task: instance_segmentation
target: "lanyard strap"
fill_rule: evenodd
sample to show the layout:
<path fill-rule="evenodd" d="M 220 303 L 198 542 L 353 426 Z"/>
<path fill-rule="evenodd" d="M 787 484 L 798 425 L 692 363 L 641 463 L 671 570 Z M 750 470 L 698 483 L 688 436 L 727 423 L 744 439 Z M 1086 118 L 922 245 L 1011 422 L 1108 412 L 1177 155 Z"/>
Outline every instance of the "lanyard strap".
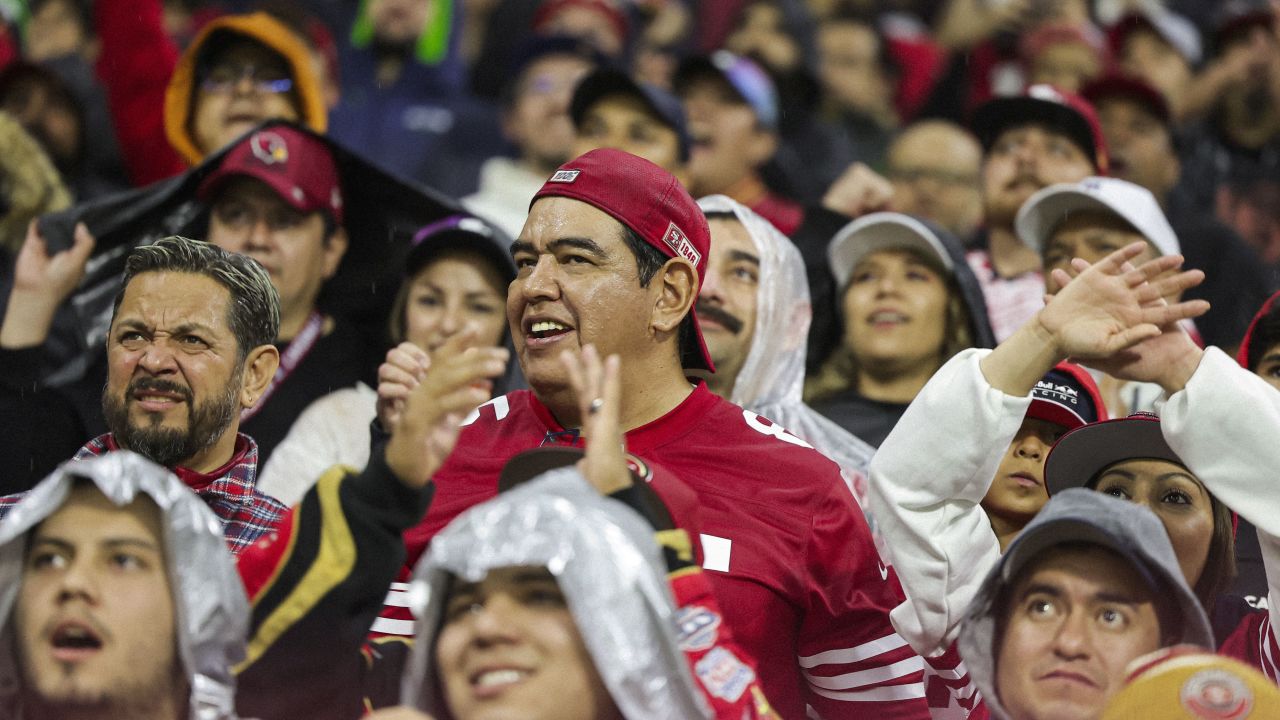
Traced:
<path fill-rule="evenodd" d="M 296 336 L 282 355 L 280 364 L 267 387 L 254 406 L 241 410 L 240 419 L 242 423 L 254 417 L 265 405 L 274 392 L 313 349 L 321 334 L 323 327 L 323 317 L 317 312 L 313 310 L 302 329 Z"/>

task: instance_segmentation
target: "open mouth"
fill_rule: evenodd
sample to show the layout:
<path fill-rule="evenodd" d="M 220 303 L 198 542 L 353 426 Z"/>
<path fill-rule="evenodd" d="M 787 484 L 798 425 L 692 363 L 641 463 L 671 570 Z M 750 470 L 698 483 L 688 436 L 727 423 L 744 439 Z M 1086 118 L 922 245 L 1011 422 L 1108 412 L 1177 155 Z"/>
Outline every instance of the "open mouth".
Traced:
<path fill-rule="evenodd" d="M 881 310 L 872 313 L 868 318 L 868 322 L 872 325 L 878 327 L 892 327 L 905 324 L 909 321 L 909 317 L 900 312 L 887 310 Z"/>
<path fill-rule="evenodd" d="M 469 679 L 470 685 L 477 696 L 483 698 L 498 696 L 508 689 L 519 684 L 531 675 L 531 671 L 515 668 L 498 668 L 496 669 L 485 669 L 473 674 Z"/>
<path fill-rule="evenodd" d="M 66 661 L 73 661 L 82 660 L 102 649 L 103 641 L 97 633 L 85 624 L 78 622 L 65 622 L 56 627 L 50 638 L 50 643 L 54 651 L 54 657 L 59 660 Z"/>
<path fill-rule="evenodd" d="M 555 320 L 536 320 L 526 321 L 525 328 L 526 342 L 535 346 L 553 343 L 573 331 L 572 327 Z"/>

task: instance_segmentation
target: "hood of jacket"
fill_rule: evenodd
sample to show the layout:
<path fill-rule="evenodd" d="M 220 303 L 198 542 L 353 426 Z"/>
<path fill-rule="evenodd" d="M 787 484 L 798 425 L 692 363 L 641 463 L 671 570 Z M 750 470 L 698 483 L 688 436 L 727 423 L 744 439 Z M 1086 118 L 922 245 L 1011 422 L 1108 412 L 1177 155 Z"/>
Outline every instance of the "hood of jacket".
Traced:
<path fill-rule="evenodd" d="M 0 716 L 20 719 L 19 696 L 21 674 L 13 649 L 13 612 L 22 579 L 27 533 L 62 506 L 77 480 L 88 480 L 114 504 L 124 506 L 143 494 L 151 498 L 161 511 L 167 569 L 174 602 L 179 655 L 191 688 L 190 720 L 230 720 L 234 718 L 235 681 L 231 668 L 245 657 L 245 640 L 249 625 L 249 606 L 234 560 L 226 548 L 220 522 L 202 500 L 169 471 L 130 451 L 118 451 L 88 459 L 67 461 L 34 488 L 8 513 L 0 529 Z"/>
<path fill-rule="evenodd" d="M 1277 310 L 1277 298 L 1280 298 L 1280 291 L 1268 298 L 1254 316 L 1249 325 L 1239 347 L 1236 358 L 1240 365 L 1251 372 L 1268 348 L 1264 346 L 1280 342 L 1280 335 L 1268 338 L 1260 338 L 1261 324 Z"/>

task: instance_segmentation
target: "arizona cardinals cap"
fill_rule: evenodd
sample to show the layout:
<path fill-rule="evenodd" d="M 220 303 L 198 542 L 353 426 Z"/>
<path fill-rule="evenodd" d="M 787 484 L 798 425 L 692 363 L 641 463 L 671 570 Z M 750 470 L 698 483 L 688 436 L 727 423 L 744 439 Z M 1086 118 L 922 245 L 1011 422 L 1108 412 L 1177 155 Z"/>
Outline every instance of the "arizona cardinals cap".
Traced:
<path fill-rule="evenodd" d="M 1031 394 L 1032 401 L 1027 413 L 1028 417 L 1043 420 L 1071 430 L 1090 423 L 1107 420 L 1107 413 L 1097 386 L 1084 368 L 1064 361 L 1047 373 L 1036 385 Z"/>
<path fill-rule="evenodd" d="M 699 285 L 704 281 L 710 244 L 710 235 L 705 216 L 679 180 L 655 164 L 626 152 L 611 148 L 599 148 L 586 153 L 561 165 L 536 193 L 529 207 L 542 198 L 556 196 L 578 200 L 606 212 L 668 257 L 683 257 L 695 267 Z M 696 314 L 691 309 L 691 337 L 683 337 L 681 345 L 686 351 L 681 360 L 685 368 L 714 371 L 714 365 L 702 335 Z"/>
<path fill-rule="evenodd" d="M 1036 84 L 1027 88 L 1022 96 L 993 98 L 976 109 L 970 127 L 978 137 L 985 152 L 989 152 L 1000 134 L 1010 127 L 1032 123 L 1042 124 L 1066 135 L 1088 156 L 1099 174 L 1106 174 L 1108 170 L 1108 155 L 1105 140 L 1094 109 L 1087 101 L 1080 97 L 1047 84 Z"/>
<path fill-rule="evenodd" d="M 1150 191 L 1134 183 L 1116 178 L 1090 177 L 1076 183 L 1062 183 L 1043 188 L 1024 202 L 1015 219 L 1015 229 L 1018 239 L 1041 255 L 1053 231 L 1071 214 L 1083 211 L 1098 211 L 1119 217 L 1130 225 L 1156 248 L 1161 255 L 1176 255 L 1181 253 L 1180 243 L 1157 201 Z"/>
<path fill-rule="evenodd" d="M 329 149 L 323 141 L 287 125 L 274 125 L 243 137 L 227 154 L 218 167 L 205 178 L 197 189 L 197 198 L 207 202 L 234 177 L 242 176 L 256 179 L 266 184 L 287 204 L 303 213 L 324 211 L 339 225 L 343 220 L 343 200 L 338 173 Z"/>

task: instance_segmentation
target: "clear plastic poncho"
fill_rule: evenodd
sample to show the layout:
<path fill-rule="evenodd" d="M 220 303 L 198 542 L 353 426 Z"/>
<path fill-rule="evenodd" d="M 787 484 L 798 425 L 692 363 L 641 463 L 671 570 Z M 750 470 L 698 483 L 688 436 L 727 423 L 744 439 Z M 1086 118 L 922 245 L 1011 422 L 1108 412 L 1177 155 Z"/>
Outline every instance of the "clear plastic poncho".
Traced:
<path fill-rule="evenodd" d="M 416 642 L 402 680 L 401 703 L 438 716 L 445 714 L 445 699 L 438 694 L 433 655 L 453 577 L 479 583 L 491 569 L 520 566 L 545 567 L 556 578 L 582 639 L 613 701 L 628 720 L 667 720 L 671 718 L 710 718 L 710 710 L 694 684 L 684 655 L 677 645 L 674 601 L 666 580 L 666 568 L 647 522 L 620 502 L 602 497 L 574 467 L 550 471 L 462 514 L 432 539 L 429 551 L 416 566 L 410 592 L 410 606 L 417 619 Z"/>
<path fill-rule="evenodd" d="M 745 206 L 723 195 L 713 195 L 698 199 L 702 212 L 732 212 L 742 224 L 757 247 L 760 257 L 757 311 L 752 345 L 734 385 L 730 401 L 769 419 L 810 444 L 840 466 L 843 477 L 865 512 L 867 467 L 875 449 L 811 408 L 802 401 L 808 331 L 813 315 L 803 259 L 795 245 L 769 222 Z"/>
<path fill-rule="evenodd" d="M 191 688 L 190 720 L 231 720 L 235 718 L 235 682 L 231 667 L 243 659 L 251 611 L 233 558 L 226 548 L 221 523 L 204 502 L 169 471 L 130 451 L 116 451 L 97 457 L 66 462 L 28 493 L 0 523 L 0 717 L 18 720 L 23 716 L 19 707 L 21 675 L 14 652 L 11 619 L 21 581 L 27 533 L 63 505 L 77 477 L 89 480 L 111 501 L 123 507 L 143 493 L 153 499 L 162 513 L 166 561 L 174 600 L 179 652 Z"/>

